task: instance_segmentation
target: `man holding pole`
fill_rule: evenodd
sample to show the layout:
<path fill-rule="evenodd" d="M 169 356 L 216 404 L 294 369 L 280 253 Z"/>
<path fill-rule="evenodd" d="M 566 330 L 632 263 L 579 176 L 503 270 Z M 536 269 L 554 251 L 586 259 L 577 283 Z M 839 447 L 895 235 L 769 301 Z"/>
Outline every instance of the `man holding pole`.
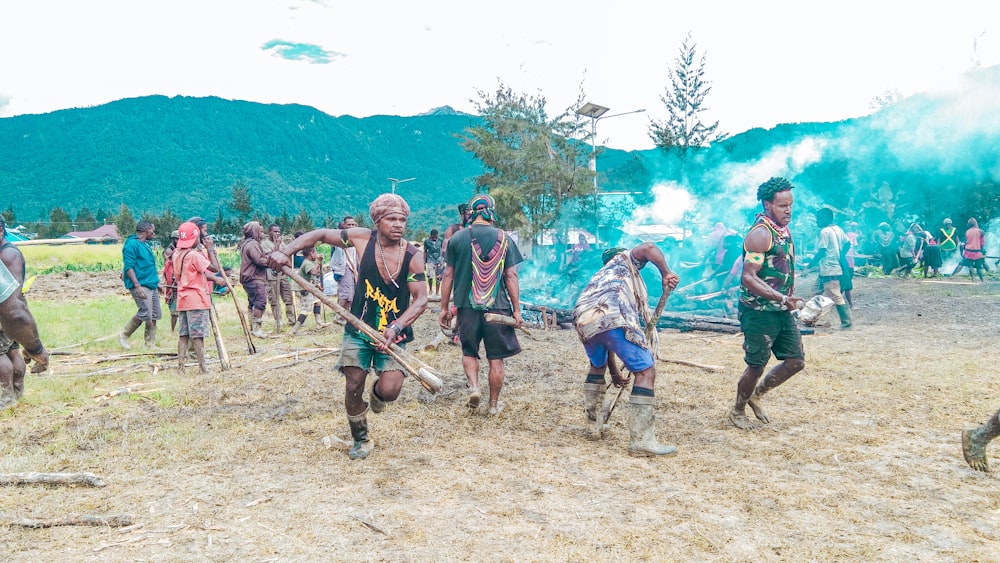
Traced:
<path fill-rule="evenodd" d="M 194 222 L 184 222 L 178 229 L 177 249 L 172 257 L 177 289 L 178 335 L 178 353 L 179 369 L 183 373 L 187 352 L 188 342 L 192 341 L 201 373 L 207 373 L 204 352 L 204 339 L 211 329 L 211 302 L 209 281 L 224 284 L 223 278 L 212 271 L 213 267 L 212 262 L 205 253 L 196 247 L 201 237 L 201 231 Z"/>
<path fill-rule="evenodd" d="M 468 380 L 469 399 L 467 404 L 470 409 L 477 409 L 480 403 L 479 368 L 479 350 L 482 342 L 488 362 L 489 405 L 487 414 L 494 416 L 504 408 L 499 398 L 504 379 L 504 360 L 521 352 L 515 329 L 522 324 L 519 294 L 519 281 L 516 266 L 524 260 L 517 246 L 506 233 L 495 226 L 497 219 L 494 200 L 488 194 L 480 194 L 472 198 L 468 207 L 471 221 L 468 228 L 459 230 L 451 237 L 446 250 L 446 265 L 441 284 L 441 310 L 439 321 L 442 327 L 449 327 L 453 316 L 449 303 L 453 300 L 457 311 L 459 340 L 462 348 L 462 365 Z M 513 326 L 489 323 L 484 319 L 487 312 L 514 318 Z"/>
<path fill-rule="evenodd" d="M 371 410 L 376 413 L 383 412 L 386 403 L 398 398 L 404 378 L 403 367 L 387 354 L 387 342 L 401 345 L 413 339 L 412 325 L 427 307 L 427 296 L 423 257 L 416 247 L 402 238 L 410 210 L 404 199 L 397 194 L 382 194 L 371 203 L 369 210 L 375 228 L 319 229 L 304 234 L 268 256 L 269 266 L 278 271 L 291 265 L 290 255 L 321 242 L 342 248 L 357 248 L 359 257 L 358 278 L 350 312 L 368 327 L 346 325 L 338 367 L 345 377 L 345 407 L 354 443 L 348 454 L 351 459 L 365 459 L 371 451 L 372 443 L 368 436 L 367 413 L 370 405 L 363 400 L 368 371 L 374 369 L 377 377 L 369 397 Z M 382 341 L 373 340 L 365 328 L 374 329 Z"/>
<path fill-rule="evenodd" d="M 649 309 L 647 289 L 639 271 L 651 262 L 660 272 L 663 296 L 675 289 L 680 279 L 668 266 L 662 252 L 654 243 L 646 242 L 627 250 L 623 248 L 610 248 L 603 253 L 604 266 L 592 278 L 578 299 L 574 311 L 574 323 L 589 360 L 589 368 L 584 386 L 585 415 L 594 425 L 594 437 L 600 437 L 604 419 L 601 409 L 606 390 L 605 374 L 615 355 L 635 377 L 629 400 L 628 426 L 630 431 L 629 454 L 641 457 L 674 455 L 678 448 L 659 444 L 655 435 L 655 400 L 654 396 L 656 329 L 645 331 L 642 325 L 658 322 Z M 611 365 L 613 383 L 620 387 L 627 383 L 617 373 L 617 366 Z"/>

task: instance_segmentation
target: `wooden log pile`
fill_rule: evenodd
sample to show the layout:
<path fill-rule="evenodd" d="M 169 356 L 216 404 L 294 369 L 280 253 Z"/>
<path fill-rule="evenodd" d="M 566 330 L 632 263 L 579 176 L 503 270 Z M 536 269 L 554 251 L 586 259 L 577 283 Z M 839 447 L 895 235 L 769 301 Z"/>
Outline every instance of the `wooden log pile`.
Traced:
<path fill-rule="evenodd" d="M 741 332 L 739 320 L 718 316 L 709 316 L 685 313 L 668 312 L 661 315 L 657 324 L 657 329 L 675 329 L 682 332 L 701 331 L 734 334 Z M 573 311 L 569 309 L 562 309 L 550 307 L 543 307 L 522 303 L 522 309 L 527 311 L 544 312 L 549 316 L 555 316 L 559 323 L 573 324 Z M 813 330 L 807 327 L 800 327 L 801 334 L 812 334 Z"/>

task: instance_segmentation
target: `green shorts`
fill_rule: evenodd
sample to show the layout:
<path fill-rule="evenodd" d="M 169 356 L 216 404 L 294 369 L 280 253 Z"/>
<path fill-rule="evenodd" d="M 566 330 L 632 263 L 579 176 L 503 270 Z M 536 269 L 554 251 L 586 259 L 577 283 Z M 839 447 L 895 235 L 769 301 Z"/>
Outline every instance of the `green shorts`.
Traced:
<path fill-rule="evenodd" d="M 194 338 L 206 338 L 210 333 L 210 309 L 192 310 L 180 311 L 178 315 L 178 335 Z"/>
<path fill-rule="evenodd" d="M 766 366 L 772 352 L 777 360 L 794 359 L 804 359 L 804 355 L 800 331 L 789 311 L 760 311 L 740 306 L 741 329 L 744 334 L 745 363 L 750 366 L 761 367 Z"/>
<path fill-rule="evenodd" d="M 357 367 L 367 371 L 373 369 L 378 374 L 387 371 L 401 371 L 405 372 L 401 366 L 387 354 L 378 352 L 368 339 L 358 334 L 345 332 L 341 346 L 341 354 L 336 367 L 341 371 L 346 367 Z M 400 348 L 405 348 L 405 344 L 398 344 Z"/>

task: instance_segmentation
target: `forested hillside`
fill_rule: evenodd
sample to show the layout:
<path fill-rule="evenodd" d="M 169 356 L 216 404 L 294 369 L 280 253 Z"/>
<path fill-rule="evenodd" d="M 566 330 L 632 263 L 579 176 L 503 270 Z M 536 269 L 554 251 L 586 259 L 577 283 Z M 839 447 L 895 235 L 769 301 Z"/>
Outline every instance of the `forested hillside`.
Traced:
<path fill-rule="evenodd" d="M 444 108 L 419 116 L 332 117 L 308 106 L 275 105 L 207 98 L 153 96 L 119 101 L 100 106 L 0 119 L 0 208 L 13 212 L 19 221 L 47 220 L 56 206 L 73 216 L 84 207 L 99 217 L 116 214 L 123 203 L 136 217 L 170 210 L 173 216 L 233 217 L 230 188 L 238 182 L 248 187 L 255 212 L 273 217 L 308 215 L 318 224 L 347 215 L 365 215 L 371 198 L 390 189 L 389 177 L 416 180 L 399 184 L 398 190 L 412 205 L 411 228 L 424 231 L 452 222 L 456 204 L 472 196 L 475 177 L 483 172 L 482 164 L 459 145 L 464 131 L 480 119 Z M 834 123 L 785 124 L 769 130 L 753 129 L 701 150 L 601 151 L 598 161 L 600 191 L 628 192 L 629 196 L 601 199 L 601 240 L 611 240 L 614 228 L 635 220 L 635 207 L 645 207 L 647 220 L 655 222 L 678 203 L 663 196 L 663 185 L 692 196 L 682 220 L 703 224 L 722 219 L 736 226 L 746 223 L 757 207 L 753 190 L 772 174 L 788 176 L 796 185 L 799 216 L 824 204 L 845 212 L 870 228 L 886 219 L 902 229 L 912 220 L 936 223 L 946 216 L 988 219 L 1000 214 L 1000 66 L 977 71 L 937 92 L 913 96 L 866 117 Z M 577 210 L 580 216 L 563 218 L 559 223 L 593 229 L 595 213 Z"/>

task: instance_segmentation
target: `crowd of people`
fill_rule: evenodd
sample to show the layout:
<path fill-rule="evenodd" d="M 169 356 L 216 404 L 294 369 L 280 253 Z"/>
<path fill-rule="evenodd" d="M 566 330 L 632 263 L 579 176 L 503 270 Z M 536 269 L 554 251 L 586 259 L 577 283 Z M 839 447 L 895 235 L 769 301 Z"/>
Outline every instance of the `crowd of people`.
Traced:
<path fill-rule="evenodd" d="M 479 410 L 482 390 L 479 379 L 481 352 L 487 359 L 487 415 L 502 413 L 505 360 L 522 351 L 516 330 L 523 325 L 518 266 L 524 259 L 515 239 L 499 227 L 495 203 L 486 193 L 459 207 L 460 221 L 439 234 L 435 228 L 420 246 L 403 238 L 411 208 L 397 194 L 382 194 L 368 206 L 373 228 L 362 228 L 348 216 L 335 229 L 321 228 L 284 239 L 278 225 L 263 226 L 255 220 L 244 224 L 238 279 L 246 294 L 252 336 L 265 337 L 261 324 L 269 303 L 277 334 L 287 321 L 295 334 L 313 313 L 317 328 L 326 328 L 315 294 L 323 290 L 324 266 L 316 246 L 322 242 L 334 248 L 328 268 L 345 326 L 337 368 L 346 380 L 344 405 L 353 442 L 348 457 L 362 460 L 372 453 L 367 413 L 380 413 L 399 396 L 408 370 L 392 352 L 414 340 L 413 324 L 427 310 L 431 295 L 440 300 L 439 325 L 455 334 L 468 387 L 467 408 Z M 716 253 L 705 260 L 714 274 L 738 278 L 738 307 L 746 367 L 736 383 L 736 400 L 726 416 L 736 429 L 752 430 L 771 424 L 762 399 L 806 366 L 801 333 L 794 314 L 806 300 L 795 293 L 795 247 L 790 227 L 793 204 L 792 184 L 784 178 L 771 178 L 756 190 L 762 209 L 743 239 L 723 228 L 716 235 Z M 604 399 L 607 388 L 632 386 L 628 402 L 629 454 L 637 456 L 670 456 L 678 449 L 658 442 L 655 431 L 656 315 L 649 308 L 649 292 L 640 273 L 650 263 L 659 272 L 661 303 L 680 281 L 661 249 L 651 242 L 628 248 L 611 248 L 603 252 L 602 263 L 576 300 L 572 318 L 589 365 L 583 385 L 584 419 L 593 438 L 600 439 L 609 413 Z M 202 373 L 207 371 L 203 342 L 217 322 L 212 303 L 213 292 L 232 293 L 232 282 L 220 263 L 205 221 L 195 216 L 178 226 L 164 252 L 162 279 L 149 241 L 156 235 L 153 224 L 141 220 L 123 246 L 123 280 L 137 307 L 118 336 L 121 347 L 130 348 L 130 336 L 143 325 L 146 346 L 155 346 L 163 292 L 177 337 L 178 368 L 183 372 L 190 349 Z M 10 407 L 23 395 L 27 364 L 33 361 L 32 373 L 46 370 L 50 359 L 22 293 L 25 271 L 22 253 L 6 241 L 4 223 L 0 220 L 0 408 Z M 983 275 L 985 234 L 971 218 L 962 241 L 948 219 L 935 235 L 914 224 L 899 238 L 881 224 L 872 241 L 894 240 L 898 247 L 882 256 L 883 268 L 906 275 L 921 263 L 926 275 L 935 275 L 954 253 L 961 252 L 960 266 Z M 820 290 L 836 304 L 842 328 L 851 328 L 850 258 L 860 239 L 853 223 L 846 230 L 834 224 L 832 210 L 822 208 L 816 216 L 820 239 L 810 265 L 818 268 Z M 1000 434 L 1000 410 L 980 427 L 962 432 L 962 454 L 973 469 L 987 471 L 986 445 Z M 736 246 L 739 240 L 739 257 L 725 258 Z M 585 239 L 579 240 L 582 253 L 590 249 Z M 772 355 L 778 362 L 766 370 Z"/>

